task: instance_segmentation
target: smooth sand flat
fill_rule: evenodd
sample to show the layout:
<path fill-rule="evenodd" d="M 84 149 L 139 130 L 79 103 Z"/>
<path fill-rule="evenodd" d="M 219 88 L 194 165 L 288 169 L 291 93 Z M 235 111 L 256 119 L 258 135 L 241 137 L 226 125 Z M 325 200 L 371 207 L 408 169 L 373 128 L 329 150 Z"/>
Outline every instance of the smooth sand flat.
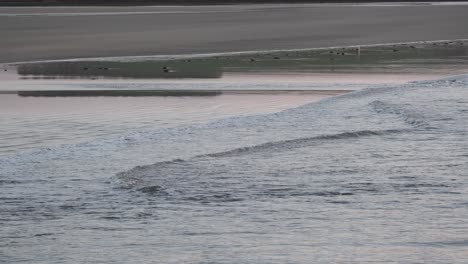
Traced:
<path fill-rule="evenodd" d="M 360 6 L 344 5 L 237 5 L 239 6 L 161 7 L 86 7 L 74 8 L 54 7 L 32 8 L 0 8 L 0 63 L 10 62 L 93 57 L 180 54 L 242 51 L 279 49 L 308 48 L 342 45 L 368 44 L 409 41 L 468 38 L 468 5 L 400 5 L 380 6 L 364 5 Z"/>

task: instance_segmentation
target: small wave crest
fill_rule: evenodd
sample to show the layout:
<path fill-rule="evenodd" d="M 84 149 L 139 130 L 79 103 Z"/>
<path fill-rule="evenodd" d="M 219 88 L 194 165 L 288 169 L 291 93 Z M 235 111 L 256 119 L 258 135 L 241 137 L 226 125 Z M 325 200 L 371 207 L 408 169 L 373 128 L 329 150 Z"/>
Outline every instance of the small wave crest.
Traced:
<path fill-rule="evenodd" d="M 314 145 L 336 140 L 340 140 L 355 139 L 363 137 L 380 136 L 402 133 L 405 131 L 403 130 L 390 129 L 388 130 L 375 131 L 367 130 L 338 133 L 339 134 L 324 135 L 287 140 L 275 141 L 252 146 L 242 147 L 220 152 L 197 155 L 185 160 L 181 159 L 177 159 L 155 163 L 151 165 L 137 166 L 127 171 L 117 173 L 116 176 L 123 188 L 135 188 L 143 191 L 145 186 L 156 186 L 152 183 L 147 183 L 145 179 L 159 174 L 164 171 L 169 167 L 180 166 L 208 158 L 228 158 L 261 153 L 277 153 L 283 151 L 293 150 L 298 148 L 309 147 Z M 157 185 L 159 192 L 163 187 L 163 185 Z"/>
<path fill-rule="evenodd" d="M 220 157 L 225 157 L 236 156 L 246 154 L 251 154 L 257 152 L 262 152 L 266 151 L 271 152 L 276 151 L 293 149 L 297 148 L 310 146 L 311 144 L 315 144 L 321 141 L 336 140 L 340 140 L 370 136 L 376 136 L 388 134 L 401 133 L 401 130 L 397 130 L 389 129 L 391 130 L 375 131 L 367 130 L 341 133 L 329 135 L 323 135 L 312 137 L 299 138 L 297 139 L 269 142 L 263 144 L 252 146 L 238 148 L 222 152 L 215 153 L 209 154 L 201 155 L 201 157 L 211 157 L 215 158 Z"/>

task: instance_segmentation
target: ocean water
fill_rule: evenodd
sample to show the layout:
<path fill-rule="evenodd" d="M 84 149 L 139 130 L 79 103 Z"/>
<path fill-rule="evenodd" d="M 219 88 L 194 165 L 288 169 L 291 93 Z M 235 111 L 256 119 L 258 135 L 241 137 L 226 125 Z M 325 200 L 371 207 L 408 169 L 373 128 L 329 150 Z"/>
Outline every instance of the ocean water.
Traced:
<path fill-rule="evenodd" d="M 466 263 L 468 252 L 468 75 L 433 81 L 425 81 L 358 91 L 273 113 L 222 117 L 212 121 L 160 128 L 143 127 L 120 134 L 101 135 L 78 143 L 32 150 L 0 156 L 0 263 L 371 263 Z"/>
<path fill-rule="evenodd" d="M 278 93 L 243 94 L 235 93 L 212 96 L 133 97 L 125 96 L 104 97 L 100 96 L 80 97 L 21 97 L 14 94 L 0 94 L 0 156 L 9 155 L 20 152 L 25 152 L 40 148 L 48 148 L 68 144 L 85 142 L 96 137 L 120 136 L 131 131 L 158 129 L 201 123 L 216 119 L 237 116 L 275 112 L 315 101 L 335 93 L 325 92 L 302 93 L 298 92 Z"/>

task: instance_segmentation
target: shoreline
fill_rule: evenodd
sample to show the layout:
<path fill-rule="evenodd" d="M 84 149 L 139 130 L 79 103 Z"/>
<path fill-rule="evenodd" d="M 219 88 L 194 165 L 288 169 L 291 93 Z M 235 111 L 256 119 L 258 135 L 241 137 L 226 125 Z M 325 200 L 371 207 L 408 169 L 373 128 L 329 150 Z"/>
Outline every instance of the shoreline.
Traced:
<path fill-rule="evenodd" d="M 361 44 L 317 47 L 293 49 L 281 49 L 259 50 L 237 51 L 218 52 L 210 53 L 198 53 L 155 55 L 147 54 L 149 55 L 140 55 L 136 56 L 128 55 L 119 56 L 99 57 L 70 58 L 66 59 L 40 60 L 9 62 L 0 62 L 0 67 L 15 66 L 23 64 L 48 63 L 61 62 L 83 62 L 90 61 L 111 62 L 115 61 L 120 62 L 149 61 L 155 61 L 162 60 L 167 61 L 185 59 L 210 58 L 219 56 L 228 57 L 232 57 L 250 55 L 268 55 L 287 52 L 306 52 L 323 51 L 336 49 L 367 48 L 387 47 L 398 45 L 425 44 L 443 44 L 449 42 L 468 42 L 468 38 L 462 38 L 458 39 L 449 39 L 406 41 L 398 42 L 381 43 Z"/>
<path fill-rule="evenodd" d="M 311 83 L 322 84 L 343 83 L 366 84 L 398 83 L 430 79 L 468 73 L 468 40 L 440 40 L 438 41 L 408 42 L 402 43 L 303 49 L 232 53 L 200 54 L 189 56 L 159 56 L 121 57 L 65 60 L 0 64 L 0 80 L 22 85 L 67 84 L 71 87 L 78 85 L 99 90 L 103 88 L 114 88 L 105 83 L 114 83 L 117 87 L 127 84 L 137 90 L 166 89 L 165 85 L 182 84 L 228 84 L 225 88 L 229 90 L 229 84 L 238 84 L 244 87 L 250 83 L 274 84 L 279 83 Z M 31 90 L 26 87 L 17 90 Z"/>

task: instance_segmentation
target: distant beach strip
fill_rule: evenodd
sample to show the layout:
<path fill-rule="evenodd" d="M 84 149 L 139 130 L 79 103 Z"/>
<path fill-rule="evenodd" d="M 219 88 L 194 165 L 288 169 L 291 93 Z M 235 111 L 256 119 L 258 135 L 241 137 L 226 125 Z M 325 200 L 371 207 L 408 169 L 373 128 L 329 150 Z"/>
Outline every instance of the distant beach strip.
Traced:
<path fill-rule="evenodd" d="M 115 57 L 120 61 L 123 57 L 140 59 L 149 57 L 174 58 L 192 57 L 196 54 L 214 55 L 266 53 L 270 51 L 299 51 L 314 48 L 364 46 L 368 44 L 393 44 L 426 41 L 468 39 L 467 22 L 468 5 L 463 2 L 430 3 L 426 2 L 399 3 L 293 4 L 255 4 L 192 6 L 97 6 L 9 7 L 0 7 L 0 20 L 3 35 L 8 37 L 0 43 L 0 63 L 67 60 L 71 59 L 108 58 Z M 343 56 L 350 58 L 349 52 Z M 171 1 L 174 5 L 178 1 Z"/>
<path fill-rule="evenodd" d="M 30 5 L 46 6 L 69 5 L 74 6 L 87 5 L 96 6 L 105 5 L 109 6 L 116 5 L 126 6 L 137 5 L 211 5 L 234 4 L 270 3 L 345 3 L 360 3 L 391 2 L 415 2 L 408 0 L 390 0 L 382 1 L 360 0 L 308 0 L 291 0 L 287 1 L 283 0 L 7 0 L 0 2 L 0 6 L 32 6 Z M 464 2 L 461 0 L 442 0 L 440 1 L 423 1 L 426 2 Z"/>

